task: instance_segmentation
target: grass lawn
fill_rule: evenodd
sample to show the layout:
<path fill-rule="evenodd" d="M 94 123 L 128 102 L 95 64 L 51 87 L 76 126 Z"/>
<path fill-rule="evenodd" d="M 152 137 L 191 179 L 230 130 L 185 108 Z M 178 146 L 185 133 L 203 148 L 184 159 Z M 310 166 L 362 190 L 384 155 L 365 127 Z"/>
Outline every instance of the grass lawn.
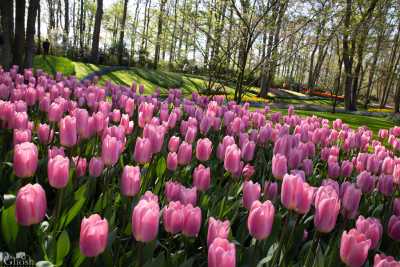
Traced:
<path fill-rule="evenodd" d="M 55 76 L 56 72 L 60 72 L 67 76 L 76 74 L 75 73 L 75 67 L 72 60 L 69 59 L 64 57 L 38 55 L 34 57 L 33 66 L 34 69 L 41 69 L 46 72 Z"/>
<path fill-rule="evenodd" d="M 96 65 L 89 63 L 77 62 L 73 62 L 73 63 L 75 70 L 75 76 L 80 80 L 89 74 L 93 72 L 98 71 L 101 69 L 101 66 Z"/>
<path fill-rule="evenodd" d="M 355 114 L 341 113 L 321 112 L 311 111 L 300 110 L 296 110 L 296 114 L 303 116 L 311 116 L 313 115 L 333 121 L 338 118 L 339 118 L 345 123 L 349 124 L 351 128 L 357 128 L 361 126 L 366 126 L 376 134 L 378 133 L 379 129 L 384 128 L 390 128 L 396 125 L 395 123 L 383 117 L 378 117 L 359 115 Z M 287 110 L 276 109 L 272 111 L 278 111 L 284 113 L 282 114 L 287 114 Z"/>

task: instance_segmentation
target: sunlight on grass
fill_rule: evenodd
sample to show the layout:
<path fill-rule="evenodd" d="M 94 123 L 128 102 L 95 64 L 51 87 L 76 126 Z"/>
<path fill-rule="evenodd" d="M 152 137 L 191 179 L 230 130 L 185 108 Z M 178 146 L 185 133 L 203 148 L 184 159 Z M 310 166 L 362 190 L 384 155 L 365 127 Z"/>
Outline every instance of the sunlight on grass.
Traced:
<path fill-rule="evenodd" d="M 81 79 L 93 72 L 101 70 L 100 69 L 100 67 L 96 65 L 88 63 L 78 62 L 73 62 L 75 69 L 76 77 L 79 79 Z"/>
<path fill-rule="evenodd" d="M 75 67 L 73 63 L 70 59 L 63 57 L 38 55 L 34 57 L 33 64 L 33 68 L 36 69 L 41 69 L 46 72 L 55 76 L 56 72 L 60 72 L 67 76 L 76 74 L 75 73 Z"/>

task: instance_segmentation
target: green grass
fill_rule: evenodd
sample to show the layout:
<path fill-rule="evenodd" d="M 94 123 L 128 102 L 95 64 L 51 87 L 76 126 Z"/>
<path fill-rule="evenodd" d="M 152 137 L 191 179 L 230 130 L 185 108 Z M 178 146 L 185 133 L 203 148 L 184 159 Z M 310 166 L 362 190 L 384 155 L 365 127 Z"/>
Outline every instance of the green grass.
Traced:
<path fill-rule="evenodd" d="M 79 80 L 83 78 L 89 74 L 93 72 L 98 71 L 101 69 L 101 66 L 96 65 L 89 63 L 77 62 L 73 62 L 73 63 L 75 70 L 75 74 L 77 78 Z"/>
<path fill-rule="evenodd" d="M 194 92 L 198 92 L 205 88 L 207 81 L 199 76 L 187 75 L 159 70 L 154 70 L 134 67 L 128 70 L 115 71 L 101 77 L 100 83 L 102 84 L 106 81 L 110 81 L 114 83 L 129 86 L 135 81 L 138 84 L 143 84 L 145 87 L 145 94 L 151 94 L 158 86 L 164 94 L 169 88 L 182 88 L 183 94 L 188 95 Z M 232 93 L 234 89 L 226 86 L 228 93 Z"/>
<path fill-rule="evenodd" d="M 303 116 L 310 116 L 315 115 L 319 117 L 329 119 L 327 120 L 333 121 L 339 117 L 344 123 L 350 124 L 348 125 L 353 128 L 357 128 L 361 126 L 366 126 L 376 134 L 378 133 L 379 129 L 384 128 L 388 129 L 396 125 L 395 123 L 383 117 L 377 117 L 360 115 L 356 114 L 342 113 L 320 112 L 312 111 L 296 110 L 296 114 Z M 281 110 L 277 109 L 272 111 L 279 111 L 286 115 L 287 110 Z"/>
<path fill-rule="evenodd" d="M 56 72 L 60 72 L 65 75 L 74 75 L 75 73 L 75 67 L 73 63 L 70 59 L 63 57 L 38 55 L 34 57 L 33 66 L 34 69 L 41 69 L 46 72 L 55 76 Z"/>

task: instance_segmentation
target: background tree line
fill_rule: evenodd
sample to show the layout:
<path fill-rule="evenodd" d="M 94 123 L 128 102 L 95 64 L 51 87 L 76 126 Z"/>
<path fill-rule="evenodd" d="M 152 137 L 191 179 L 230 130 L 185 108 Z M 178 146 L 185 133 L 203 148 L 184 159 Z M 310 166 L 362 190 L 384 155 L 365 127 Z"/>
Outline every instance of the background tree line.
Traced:
<path fill-rule="evenodd" d="M 0 5 L 2 44 L 1 65 L 8 67 L 13 64 L 31 68 L 33 55 L 39 53 L 43 36 L 51 40 L 52 53 L 94 63 L 137 66 L 168 69 L 174 71 L 189 72 L 206 76 L 209 82 L 205 91 L 209 93 L 223 93 L 225 84 L 235 84 L 235 100 L 240 101 L 247 91 L 266 98 L 271 87 L 283 87 L 296 90 L 304 89 L 324 90 L 336 95 L 344 95 L 346 110 L 354 110 L 361 104 L 366 107 L 372 104 L 382 107 L 391 104 L 395 112 L 399 112 L 400 94 L 399 62 L 400 58 L 400 3 L 393 0 L 191 0 L 1 0 Z"/>

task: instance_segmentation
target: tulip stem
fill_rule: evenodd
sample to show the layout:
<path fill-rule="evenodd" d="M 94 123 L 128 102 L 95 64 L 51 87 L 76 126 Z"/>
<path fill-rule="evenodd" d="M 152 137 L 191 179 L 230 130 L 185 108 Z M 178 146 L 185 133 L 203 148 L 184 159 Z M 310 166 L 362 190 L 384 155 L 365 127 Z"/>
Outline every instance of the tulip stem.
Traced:
<path fill-rule="evenodd" d="M 287 218 L 282 230 L 279 242 L 278 247 L 273 256 L 273 260 L 271 265 L 272 267 L 276 266 L 277 262 L 279 266 L 280 257 L 280 253 L 283 245 L 283 241 L 286 235 L 286 231 L 288 227 L 288 218 Z"/>
<path fill-rule="evenodd" d="M 304 265 L 305 267 L 309 266 L 309 262 L 311 258 L 311 256 L 313 252 L 315 249 L 315 247 L 319 240 L 319 236 L 317 231 L 315 231 L 314 234 L 312 242 L 312 244 L 307 255 L 306 260 Z"/>
<path fill-rule="evenodd" d="M 141 267 L 143 264 L 143 257 L 142 253 L 143 255 L 143 250 L 144 244 L 142 242 L 138 241 L 137 242 L 137 267 Z"/>
<path fill-rule="evenodd" d="M 58 197 L 56 211 L 56 221 L 57 221 L 60 215 L 61 210 L 62 206 L 62 203 L 64 195 L 64 188 L 63 188 L 61 189 L 60 189 L 58 193 Z"/>

